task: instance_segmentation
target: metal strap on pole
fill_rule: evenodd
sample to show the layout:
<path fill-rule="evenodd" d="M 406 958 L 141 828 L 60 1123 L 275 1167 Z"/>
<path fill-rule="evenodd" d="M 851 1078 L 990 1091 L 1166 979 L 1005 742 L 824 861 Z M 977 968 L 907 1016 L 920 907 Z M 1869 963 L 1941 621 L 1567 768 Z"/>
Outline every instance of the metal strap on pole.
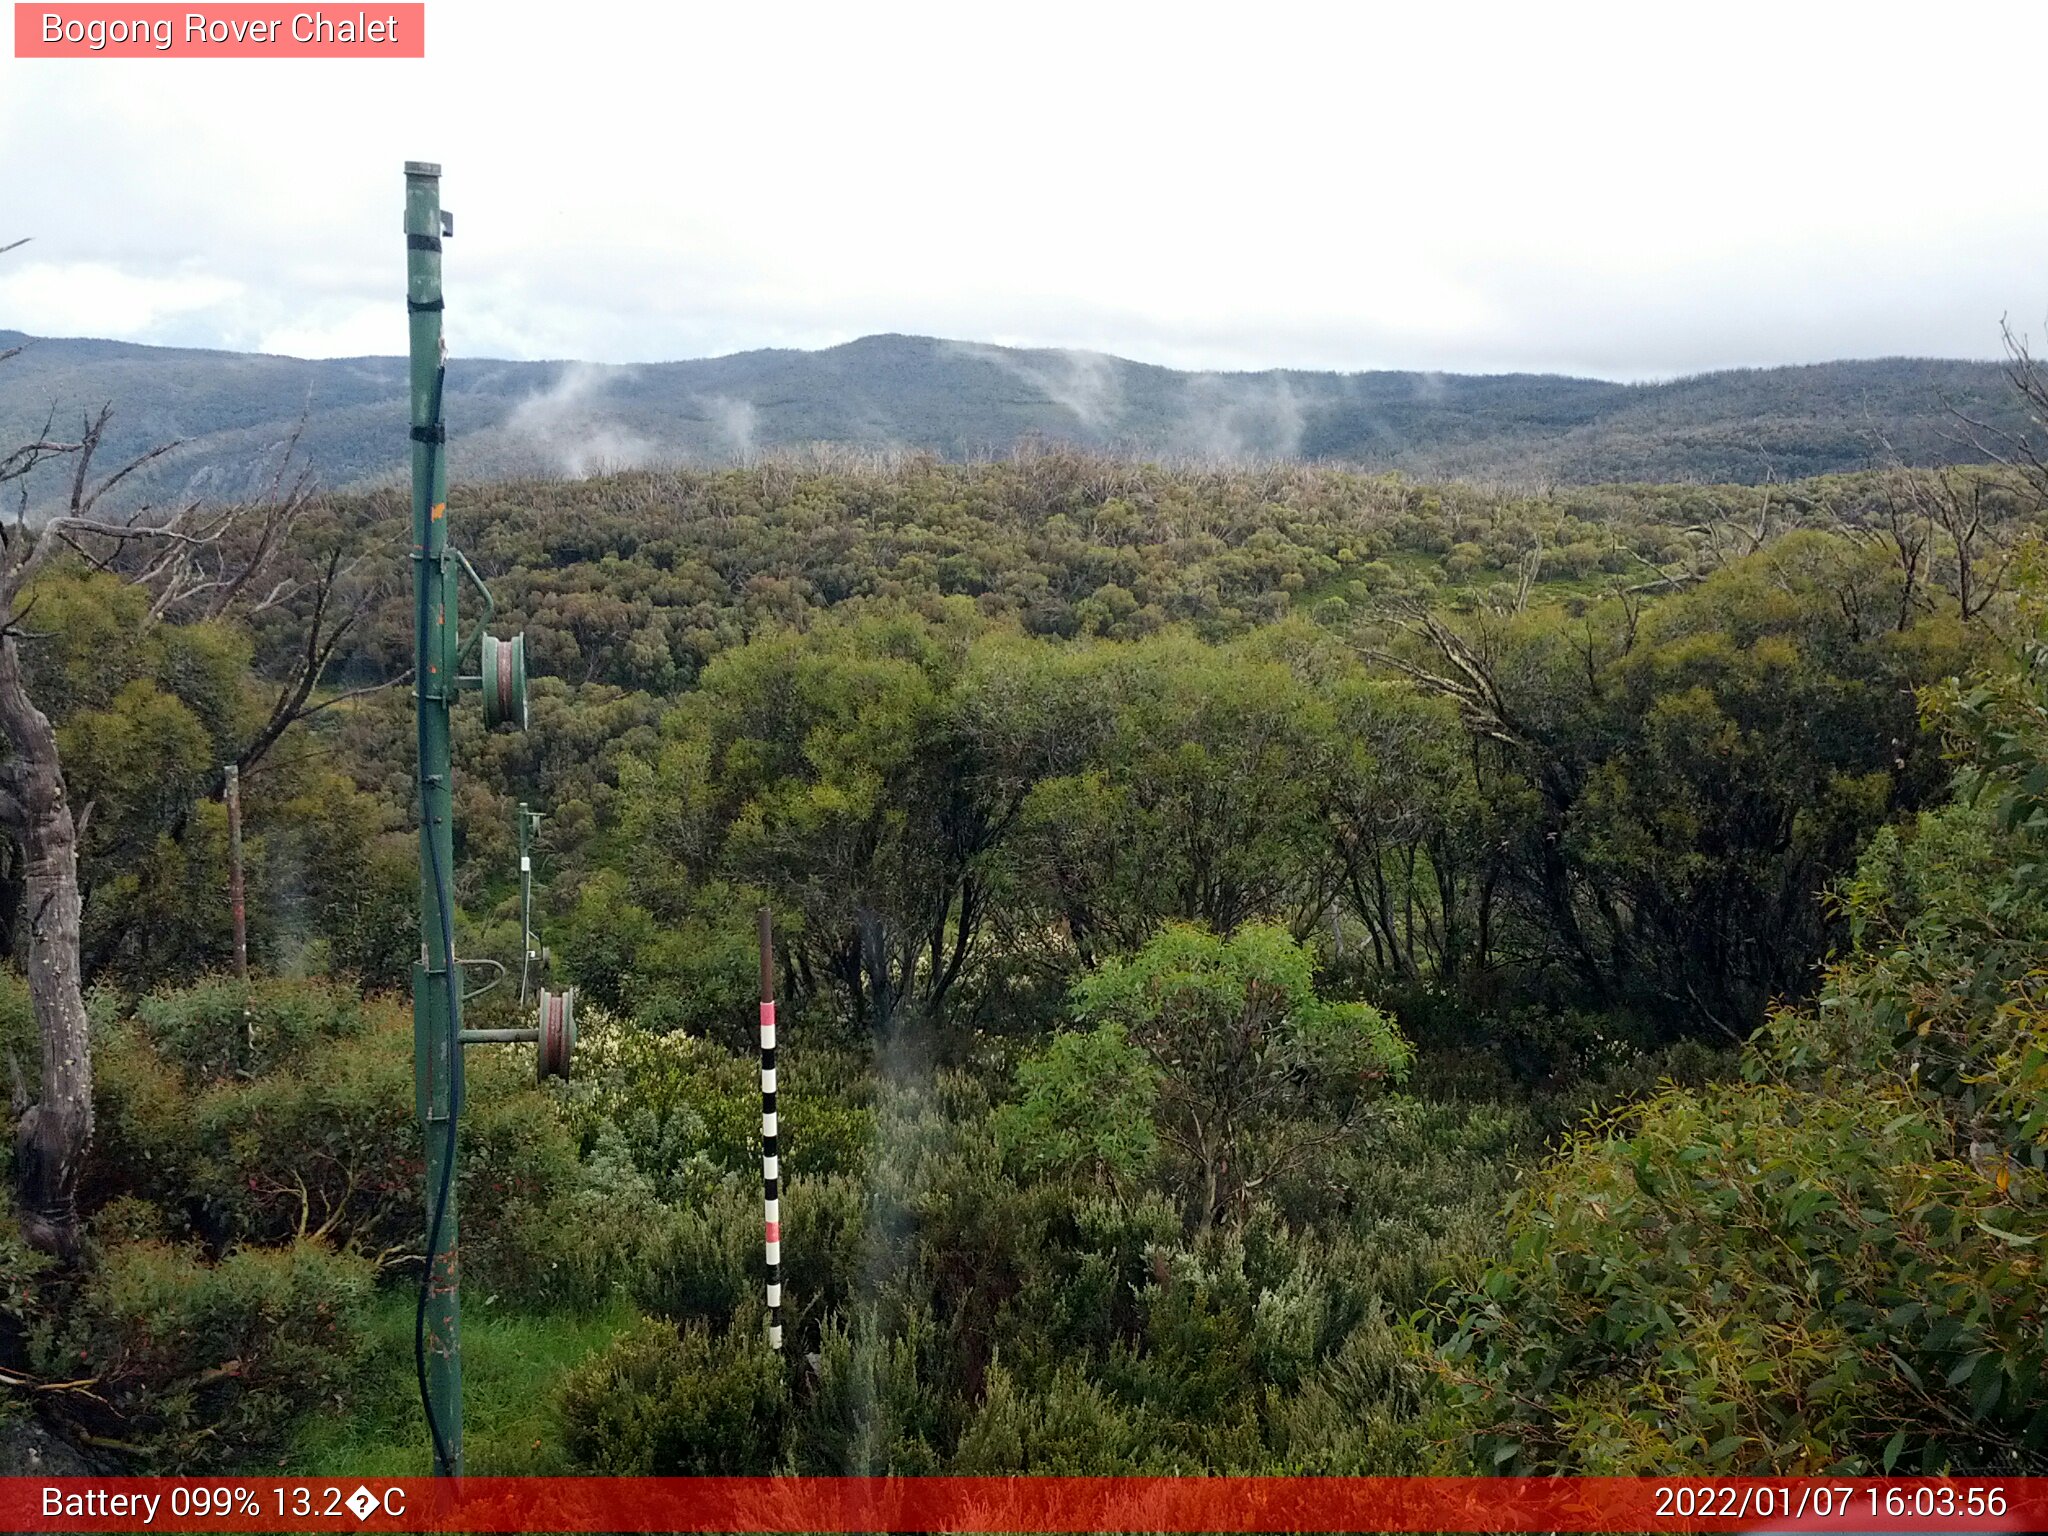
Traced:
<path fill-rule="evenodd" d="M 780 1255 L 779 1162 L 772 912 L 764 905 L 758 912 L 760 967 L 760 1027 L 765 1265 L 765 1295 L 768 1317 L 768 1341 L 772 1350 L 782 1348 Z"/>

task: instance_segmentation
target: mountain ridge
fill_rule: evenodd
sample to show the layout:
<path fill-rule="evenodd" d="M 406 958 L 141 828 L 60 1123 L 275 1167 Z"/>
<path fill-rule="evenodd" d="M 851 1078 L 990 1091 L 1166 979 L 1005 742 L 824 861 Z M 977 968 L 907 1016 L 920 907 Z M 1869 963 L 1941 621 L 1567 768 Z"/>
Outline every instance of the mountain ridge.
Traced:
<path fill-rule="evenodd" d="M 1868 468 L 1886 439 L 1911 463 L 1955 462 L 1979 456 L 1955 434 L 1954 409 L 2013 431 L 2024 424 L 1998 362 L 1900 357 L 1722 370 L 1643 384 L 1543 373 L 1464 374 L 1421 370 L 1326 371 L 1295 369 L 1189 372 L 1093 352 L 879 333 L 822 349 L 766 348 L 651 365 L 453 358 L 447 384 L 451 466 L 459 480 L 570 475 L 658 462 L 727 462 L 814 444 L 852 451 L 930 451 L 948 459 L 1000 455 L 1033 438 L 1137 457 L 1183 460 L 1310 459 L 1415 475 L 1547 483 L 1753 481 Z M 233 497 L 259 492 L 303 417 L 300 450 L 323 485 L 350 488 L 397 479 L 405 466 L 406 360 L 395 356 L 315 359 L 0 331 L 0 346 L 25 348 L 0 368 L 0 435 L 9 442 L 106 401 L 116 408 L 105 451 L 113 461 L 174 437 L 183 445 L 156 465 L 141 495 Z"/>

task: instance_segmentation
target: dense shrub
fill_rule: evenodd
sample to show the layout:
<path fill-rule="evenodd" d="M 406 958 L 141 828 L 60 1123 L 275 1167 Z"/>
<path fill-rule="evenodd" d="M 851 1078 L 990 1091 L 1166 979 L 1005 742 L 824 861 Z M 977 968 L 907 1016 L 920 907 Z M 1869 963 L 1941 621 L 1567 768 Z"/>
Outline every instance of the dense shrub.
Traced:
<path fill-rule="evenodd" d="M 1091 1031 L 1063 1031 L 1017 1068 L 1018 1102 L 1000 1111 L 996 1128 L 1005 1152 L 1027 1175 L 1081 1171 L 1126 1182 L 1147 1171 L 1159 1153 L 1152 1117 L 1157 1093 L 1156 1068 L 1129 1041 L 1121 1025 L 1113 1022 Z"/>
<path fill-rule="evenodd" d="M 1901 1090 L 1838 1097 L 1760 1083 L 1696 1095 L 1677 1090 L 1647 1105 L 1621 1135 L 1587 1133 L 1521 1202 L 1507 1262 L 1488 1274 L 1446 1352 L 1481 1423 L 1472 1444 L 1483 1465 L 1642 1475 L 1673 1465 L 1761 1471 L 1883 1471 L 1910 1447 L 1914 1464 L 1994 1470 L 2044 1412 L 2038 1265 L 1986 1181 L 1945 1158 L 1944 1130 Z"/>
<path fill-rule="evenodd" d="M 699 1322 L 721 1327 L 760 1293 L 762 1270 L 761 1200 L 758 1183 L 744 1188 L 735 1180 L 717 1187 L 707 1198 L 669 1209 L 643 1252 L 633 1293 L 636 1300 L 653 1313 L 680 1322 Z"/>
<path fill-rule="evenodd" d="M 1019 1113 L 1075 1141 L 1077 1155 L 1119 1160 L 1132 1172 L 1145 1148 L 1128 1127 L 1093 1126 L 1081 1142 L 1075 1113 L 1088 1094 L 1120 1111 L 1148 1116 L 1197 1221 L 1205 1225 L 1232 1210 L 1241 1215 L 1261 1191 L 1312 1162 L 1320 1147 L 1358 1122 L 1381 1080 L 1403 1076 L 1412 1052 L 1392 1020 L 1369 1004 L 1325 1000 L 1314 990 L 1312 954 L 1278 925 L 1247 922 L 1226 938 L 1193 925 L 1169 924 L 1129 958 L 1109 958 L 1075 984 L 1075 1010 L 1099 1032 L 1098 1042 L 1079 1052 L 1060 1039 L 1021 1069 L 1027 1092 Z"/>
<path fill-rule="evenodd" d="M 825 1318 L 850 1311 L 867 1275 L 869 1203 L 862 1183 L 844 1175 L 790 1179 L 784 1186 L 785 1209 L 791 1213 L 785 1224 L 782 1249 L 784 1311 L 791 1339 L 813 1339 Z M 746 1229 L 751 1251 L 752 1227 Z"/>
<path fill-rule="evenodd" d="M 264 1075 L 300 1059 L 315 1043 L 359 1036 L 368 1026 L 367 1008 L 356 989 L 299 980 L 257 979 L 246 981 L 215 977 L 181 988 L 160 990 L 138 1001 L 134 1015 L 141 1032 L 165 1060 L 179 1068 L 193 1086 Z"/>
<path fill-rule="evenodd" d="M 412 1022 L 399 1006 L 316 983 L 277 980 L 247 983 L 216 981 L 144 999 L 132 1019 L 111 1024 L 96 1056 L 100 1126 L 88 1190 L 95 1203 L 133 1194 L 159 1207 L 171 1233 L 199 1238 L 213 1250 L 318 1237 L 387 1265 L 419 1250 L 424 1157 L 414 1105 Z M 533 1083 L 528 1053 L 490 1048 L 470 1051 L 460 1184 L 465 1264 L 480 1285 L 517 1289 L 552 1223 L 547 1208 L 575 1170 L 574 1146 L 547 1097 Z"/>
<path fill-rule="evenodd" d="M 1876 839 L 1842 896 L 1859 947 L 1832 972 L 1817 1009 L 1780 1011 L 1743 1057 L 1744 1082 L 1661 1094 L 1611 1125 L 1585 1131 L 1517 1202 L 1508 1256 L 1466 1297 L 1443 1355 L 1467 1416 L 1467 1442 L 1480 1462 L 1512 1469 L 1644 1473 L 1677 1465 L 1760 1471 L 2015 1471 L 2039 1465 L 2048 1439 L 2048 1322 L 2043 1319 L 2040 1244 L 2048 1235 L 2048 1014 L 2039 989 L 2048 943 L 2042 849 L 2048 834 L 2048 695 L 2041 647 L 2026 647 L 2021 666 L 1943 700 L 1967 763 L 1960 800 Z"/>
<path fill-rule="evenodd" d="M 82 1389 L 50 1394 L 48 1411 L 96 1443 L 165 1473 L 244 1467 L 283 1448 L 306 1413 L 334 1410 L 343 1401 L 362 1349 L 363 1310 L 373 1279 L 367 1262 L 308 1240 L 273 1249 L 241 1248 L 214 1262 L 191 1247 L 148 1237 L 125 1237 L 105 1244 L 91 1267 L 76 1277 L 41 1268 L 10 1284 L 5 1310 L 15 1326 L 24 1328 L 26 1363 L 43 1380 L 82 1383 Z"/>
<path fill-rule="evenodd" d="M 25 981 L 13 971 L 0 968 L 0 1063 L 12 1062 L 21 1072 L 24 1087 L 33 1090 L 40 1078 L 40 1054 L 38 1034 L 30 997 Z M 12 1147 L 10 1142 L 0 1156 L 11 1157 Z"/>
<path fill-rule="evenodd" d="M 679 1031 L 657 1032 L 601 1009 L 589 1009 L 580 1017 L 576 1083 L 570 1095 L 570 1121 L 587 1151 L 608 1126 L 624 1152 L 660 1198 L 685 1201 L 705 1195 L 723 1175 L 758 1170 L 760 1126 L 758 1058 Z M 779 1072 L 787 1107 L 781 1118 L 782 1166 L 789 1175 L 859 1172 L 873 1131 L 863 1064 L 829 1047 L 799 1048 L 785 1055 Z"/>
<path fill-rule="evenodd" d="M 775 1470 L 785 1417 L 784 1358 L 768 1348 L 757 1308 L 721 1331 L 647 1321 L 571 1374 L 561 1397 L 567 1449 L 578 1463 L 600 1473 L 623 1476 L 756 1475 Z"/>
<path fill-rule="evenodd" d="M 962 1437 L 950 1470 L 963 1475 L 1012 1475 L 1083 1476 L 1134 1475 L 1165 1466 L 1143 1416 L 1119 1404 L 1073 1365 L 1063 1366 L 1042 1392 L 1027 1391 L 999 1364 L 991 1369 L 982 1398 Z"/>
<path fill-rule="evenodd" d="M 927 1308 L 919 1304 L 885 1323 L 873 1312 L 858 1313 L 851 1322 L 828 1321 L 817 1346 L 817 1378 L 792 1427 L 792 1452 L 797 1472 L 834 1476 L 926 1475 L 944 1470 L 946 1454 L 958 1429 L 963 1393 L 944 1346 L 941 1331 Z"/>

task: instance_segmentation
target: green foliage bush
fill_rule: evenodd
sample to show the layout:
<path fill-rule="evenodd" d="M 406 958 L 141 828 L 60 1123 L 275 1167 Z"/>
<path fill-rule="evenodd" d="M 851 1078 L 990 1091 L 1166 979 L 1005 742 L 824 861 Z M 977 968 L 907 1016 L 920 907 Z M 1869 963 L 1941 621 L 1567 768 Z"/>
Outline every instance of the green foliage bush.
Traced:
<path fill-rule="evenodd" d="M 1937 1467 L 1956 1455 L 1975 1462 L 2039 1411 L 2037 1329 L 2028 1322 L 2038 1283 L 2028 1256 L 1980 1228 L 1998 1212 L 1940 1169 L 1940 1132 L 1906 1094 L 1869 1092 L 1849 1100 L 1760 1083 L 1698 1097 L 1677 1091 L 1647 1105 L 1621 1136 L 1585 1135 L 1517 1207 L 1514 1244 L 1503 1267 L 1490 1272 L 1446 1352 L 1453 1364 L 1472 1362 L 1464 1390 L 1486 1428 L 1473 1437 L 1482 1464 L 1643 1476 L 1661 1465 L 1736 1469 L 1880 1471 L 1909 1444 Z"/>
<path fill-rule="evenodd" d="M 1026 1064 L 1031 1083 L 1019 1112 L 1051 1127 L 1063 1105 L 1069 1118 L 1085 1087 L 1071 1080 L 1074 1071 L 1099 1068 L 1116 1075 L 1091 1080 L 1096 1095 L 1136 1109 L 1152 1107 L 1155 1133 L 1180 1162 L 1190 1204 L 1205 1225 L 1231 1205 L 1243 1210 L 1263 1186 L 1300 1168 L 1328 1135 L 1307 1128 L 1328 1120 L 1348 1124 L 1379 1080 L 1404 1074 L 1411 1051 L 1392 1021 L 1369 1004 L 1326 1002 L 1314 993 L 1311 956 L 1279 926 L 1247 923 L 1226 939 L 1190 925 L 1170 925 L 1129 959 L 1109 959 L 1075 985 L 1079 1016 L 1110 1032 L 1082 1054 L 1067 1046 Z M 1094 1142 L 1129 1161 L 1134 1153 L 1096 1129 Z"/>
<path fill-rule="evenodd" d="M 926 1476 L 942 1471 L 961 1403 L 940 1327 L 926 1306 L 914 1305 L 884 1327 L 876 1314 L 857 1315 L 853 1322 L 828 1321 L 817 1342 L 817 1379 L 794 1419 L 791 1440 L 795 1469 L 810 1476 Z"/>
<path fill-rule="evenodd" d="M 34 1093 L 40 1082 L 40 1041 L 30 995 L 25 981 L 12 970 L 0 968 L 0 1066 L 19 1074 L 24 1090 Z M 0 1150 L 0 1171 L 10 1170 L 13 1150 L 11 1136 Z"/>
<path fill-rule="evenodd" d="M 758 1171 L 760 1110 L 757 1052 L 740 1054 L 696 1035 L 650 1028 L 600 1009 L 587 1009 L 580 1015 L 576 1079 L 570 1095 L 569 1118 L 587 1147 L 604 1126 L 613 1128 L 634 1165 L 666 1200 L 706 1190 L 723 1175 Z M 795 1045 L 782 1057 L 778 1072 L 789 1102 L 781 1121 L 783 1166 L 790 1176 L 860 1171 L 872 1136 L 872 1113 L 865 1100 L 865 1075 L 858 1061 L 827 1046 Z"/>
<path fill-rule="evenodd" d="M 744 1187 L 734 1179 L 718 1186 L 705 1197 L 668 1210 L 643 1254 L 641 1275 L 634 1287 L 635 1300 L 652 1313 L 679 1322 L 721 1326 L 759 1296 L 762 1279 L 761 1201 L 758 1186 Z"/>
<path fill-rule="evenodd" d="M 562 1394 L 567 1449 L 580 1465 L 610 1476 L 761 1475 L 775 1470 L 787 1408 L 782 1357 L 767 1349 L 760 1312 L 753 1310 L 716 1335 L 699 1324 L 681 1329 L 649 1319 L 571 1374 Z"/>
<path fill-rule="evenodd" d="M 386 1266 L 417 1250 L 424 1159 L 413 1098 L 411 1020 L 397 1005 L 322 983 L 280 980 L 216 981 L 143 999 L 131 1019 L 111 1025 L 97 1052 L 99 1128 L 89 1190 L 94 1202 L 139 1195 L 164 1211 L 170 1232 L 198 1237 L 216 1251 L 318 1237 Z M 508 1049 L 471 1052 L 460 1188 L 466 1267 L 481 1285 L 511 1293 L 531 1284 L 550 1227 L 549 1205 L 575 1172 L 575 1146 L 546 1096 L 532 1084 L 530 1057 Z"/>
<path fill-rule="evenodd" d="M 1016 1075 L 1020 1100 L 1000 1110 L 995 1129 L 1005 1151 L 1027 1175 L 1087 1171 L 1125 1183 L 1147 1172 L 1159 1150 L 1152 1119 L 1157 1095 L 1156 1068 L 1128 1039 L 1121 1025 L 1113 1020 L 1091 1031 L 1061 1031 L 1041 1050 L 1020 1063 Z"/>
<path fill-rule="evenodd" d="M 314 1043 L 359 1036 L 368 1026 L 362 997 L 353 988 L 282 979 L 237 980 L 215 977 L 182 988 L 163 989 L 138 1001 L 134 1018 L 151 1044 L 195 1086 L 264 1075 L 297 1062 Z"/>
<path fill-rule="evenodd" d="M 869 1203 L 863 1182 L 854 1177 L 837 1174 L 787 1180 L 783 1199 L 792 1215 L 785 1226 L 781 1249 L 785 1315 L 791 1322 L 791 1338 L 809 1338 L 825 1317 L 848 1314 L 870 1273 L 868 1233 Z M 751 1223 L 746 1228 L 749 1270 L 753 1263 Z"/>
<path fill-rule="evenodd" d="M 962 1475 L 1109 1476 L 1141 1475 L 1157 1466 L 1157 1448 L 1142 1417 L 1119 1404 L 1075 1366 L 1062 1367 L 1042 1392 L 1027 1391 L 999 1364 L 991 1368 L 980 1403 L 962 1435 L 950 1470 Z"/>
<path fill-rule="evenodd" d="M 1581 1133 L 1515 1204 L 1509 1253 L 1466 1297 L 1444 1350 L 1445 1371 L 1463 1405 L 1472 1454 L 1504 1469 L 1639 1473 L 1676 1465 L 1771 1471 L 2011 1471 L 2037 1464 L 2048 1439 L 2040 1243 L 2048 1236 L 2048 1119 L 2040 1108 L 2048 1039 L 2037 989 L 2048 926 L 2041 883 L 2048 715 L 2031 644 L 2016 667 L 1936 697 L 1968 762 L 1958 801 L 1877 838 L 1842 895 L 1858 941 L 1810 1012 L 1782 1009 L 1744 1055 L 1744 1082 L 1660 1094 L 1614 1124 Z"/>
<path fill-rule="evenodd" d="M 606 869 L 584 883 L 564 925 L 561 941 L 569 975 L 595 999 L 655 1033 L 690 1031 L 735 1047 L 745 1045 L 755 997 L 754 934 L 747 895 L 717 881 L 686 896 L 682 907 L 660 917 L 634 899 L 628 881 L 619 871 Z"/>
<path fill-rule="evenodd" d="M 7 1312 L 24 1330 L 27 1361 L 43 1380 L 87 1383 L 87 1389 L 54 1394 L 53 1409 L 77 1431 L 161 1471 L 187 1473 L 245 1467 L 286 1447 L 294 1427 L 309 1413 L 336 1411 L 360 1362 L 364 1308 L 373 1280 L 368 1262 L 309 1240 L 274 1248 L 241 1248 L 212 1261 L 193 1248 L 143 1236 L 107 1243 L 83 1277 L 30 1267 L 23 1291 L 9 1290 Z"/>

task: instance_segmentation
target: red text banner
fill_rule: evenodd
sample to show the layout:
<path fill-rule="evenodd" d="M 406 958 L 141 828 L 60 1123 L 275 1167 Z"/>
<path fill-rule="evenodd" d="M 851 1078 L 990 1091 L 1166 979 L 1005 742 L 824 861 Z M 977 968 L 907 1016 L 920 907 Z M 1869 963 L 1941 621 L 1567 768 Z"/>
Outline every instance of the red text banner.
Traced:
<path fill-rule="evenodd" d="M 203 1479 L 0 1478 L 0 1530 L 19 1532 L 211 1531 L 510 1532 L 1426 1532 L 2016 1531 L 2048 1529 L 2048 1479 L 1654 1478 L 794 1478 L 557 1479 L 484 1477 L 455 1480 L 248 1478 Z"/>
<path fill-rule="evenodd" d="M 212 5 L 15 3 L 14 9 L 14 53 L 19 58 L 425 58 L 425 7 L 424 3 L 320 6 L 233 3 Z"/>

